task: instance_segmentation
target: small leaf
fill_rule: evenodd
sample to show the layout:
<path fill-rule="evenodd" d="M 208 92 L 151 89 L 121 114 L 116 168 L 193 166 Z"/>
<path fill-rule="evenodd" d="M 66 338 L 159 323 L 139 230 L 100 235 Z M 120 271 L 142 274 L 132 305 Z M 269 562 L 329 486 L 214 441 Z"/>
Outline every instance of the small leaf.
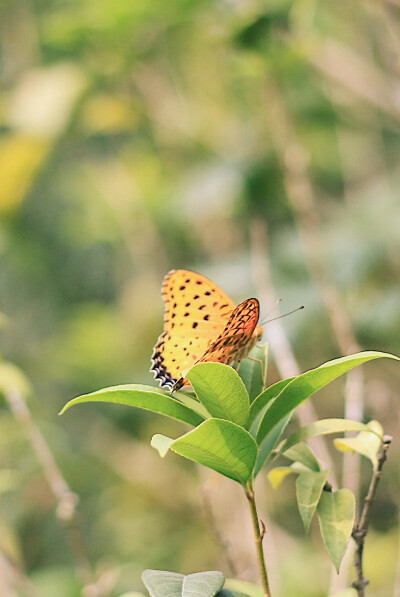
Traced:
<path fill-rule="evenodd" d="M 322 537 L 330 557 L 336 568 L 337 572 L 339 572 L 340 565 L 347 548 L 354 524 L 355 512 L 355 496 L 349 489 L 341 489 L 335 492 L 331 492 L 323 491 L 317 507 Z"/>
<path fill-rule="evenodd" d="M 155 448 L 159 453 L 163 459 L 168 452 L 171 445 L 174 441 L 173 439 L 161 434 L 155 434 L 152 438 L 151 442 L 151 446 Z"/>
<path fill-rule="evenodd" d="M 69 401 L 63 408 L 59 414 L 63 414 L 67 409 L 76 404 L 91 402 L 100 402 L 117 403 L 137 407 L 170 417 L 195 426 L 204 420 L 202 416 L 163 391 L 150 386 L 134 385 L 121 385 L 103 389 L 89 394 L 83 395 Z"/>
<path fill-rule="evenodd" d="M 239 375 L 243 381 L 249 395 L 250 401 L 251 403 L 264 389 L 263 373 L 266 378 L 267 364 L 268 343 L 263 345 L 254 347 L 247 358 L 241 361 L 239 371 L 238 370 Z"/>
<path fill-rule="evenodd" d="M 237 373 L 230 367 L 224 364 L 211 362 L 200 363 L 192 367 L 186 375 L 200 401 L 208 411 L 212 417 L 231 421 L 241 426 L 245 426 L 247 422 L 249 413 L 249 397 L 243 382 Z"/>
<path fill-rule="evenodd" d="M 277 456 L 286 453 L 287 450 L 299 442 L 309 439 L 313 437 L 335 433 L 342 433 L 348 431 L 364 431 L 368 429 L 367 425 L 359 422 L 345 419 L 322 419 L 301 428 L 295 432 L 285 440 L 279 448 Z"/>
<path fill-rule="evenodd" d="M 306 372 L 296 377 L 286 385 L 266 409 L 259 427 L 257 435 L 257 442 L 260 444 L 265 436 L 288 414 L 292 411 L 307 398 L 320 389 L 341 375 L 352 369 L 358 365 L 373 359 L 385 357 L 400 360 L 398 357 L 390 354 L 372 351 L 366 351 L 330 361 L 317 368 Z"/>
<path fill-rule="evenodd" d="M 184 575 L 172 572 L 147 569 L 142 574 L 142 580 L 151 597 L 182 597 L 182 591 L 184 579 Z"/>
<path fill-rule="evenodd" d="M 284 456 L 290 460 L 297 461 L 301 463 L 305 466 L 312 471 L 319 472 L 321 469 L 319 461 L 309 446 L 306 443 L 300 442 L 285 451 Z"/>
<path fill-rule="evenodd" d="M 183 584 L 182 597 L 214 597 L 223 587 L 225 579 L 223 573 L 218 571 L 208 571 L 204 572 L 195 573 L 185 576 Z"/>
<path fill-rule="evenodd" d="M 378 461 L 377 456 L 381 446 L 381 438 L 376 435 L 383 436 L 383 429 L 381 425 L 378 421 L 371 421 L 365 426 L 370 430 L 360 432 L 355 438 L 338 438 L 334 440 L 334 444 L 337 449 L 341 451 L 345 451 L 356 452 L 364 456 L 370 460 L 375 470 L 379 462 Z"/>
<path fill-rule="evenodd" d="M 196 428 L 176 440 L 171 444 L 170 449 L 183 456 L 219 472 L 225 476 L 245 485 L 252 472 L 257 454 L 257 447 L 255 441 L 247 431 L 230 421 L 219 419 L 208 419 Z"/>
<path fill-rule="evenodd" d="M 329 470 L 325 470 L 320 472 L 305 472 L 299 475 L 296 481 L 296 493 L 299 510 L 304 526 L 306 533 L 308 533 L 310 524 L 320 499 L 323 488 L 329 475 Z"/>
<path fill-rule="evenodd" d="M 294 474 L 299 474 L 303 473 L 306 469 L 301 464 L 297 463 L 293 463 L 292 465 L 288 466 L 276 467 L 269 471 L 268 475 L 268 479 L 272 486 L 274 490 L 278 489 L 282 483 L 289 475 Z"/>

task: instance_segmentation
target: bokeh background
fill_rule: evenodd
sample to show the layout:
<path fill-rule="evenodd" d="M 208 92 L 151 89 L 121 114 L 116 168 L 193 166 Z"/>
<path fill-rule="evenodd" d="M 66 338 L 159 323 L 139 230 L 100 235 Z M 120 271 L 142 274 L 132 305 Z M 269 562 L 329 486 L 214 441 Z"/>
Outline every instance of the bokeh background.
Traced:
<path fill-rule="evenodd" d="M 258 295 L 265 315 L 276 297 L 283 297 L 281 312 L 305 303 L 307 309 L 264 329 L 270 344 L 269 382 L 361 348 L 400 353 L 400 3 L 396 0 L 320 2 L 316 0 L 2 0 L 0 4 L 0 345 L 0 386 L 4 395 L 0 405 L 0 590 L 2 597 L 121 595 L 125 591 L 143 590 L 139 575 L 145 567 L 187 572 L 220 568 L 243 579 L 258 580 L 251 545 L 246 543 L 247 513 L 238 490 L 172 454 L 163 462 L 149 444 L 152 433 L 181 434 L 184 426 L 127 407 L 92 405 L 76 407 L 59 419 L 56 414 L 67 400 L 80 394 L 117 383 L 154 383 L 149 370 L 151 351 L 162 325 L 161 281 L 170 268 L 192 268 L 210 277 L 237 301 Z M 368 596 L 400 596 L 398 499 L 399 493 L 399 366 L 383 360 L 365 366 L 347 382 L 337 381 L 312 402 L 318 416 L 378 418 L 394 440 L 381 484 L 366 549 L 366 574 L 371 580 Z M 260 477 L 261 508 L 270 530 L 266 540 L 275 595 L 283 597 L 323 597 L 346 586 L 354 575 L 350 559 L 337 579 L 323 550 L 316 525 L 306 539 L 296 507 L 293 479 L 274 492 L 263 473 Z M 66 491 L 51 461 L 46 468 L 32 446 L 40 431 L 69 489 L 79 496 L 78 517 L 84 546 L 77 566 L 60 518 L 60 496 Z M 371 467 L 353 457 L 345 465 L 327 442 L 339 478 L 364 495 Z M 30 415 L 23 411 L 19 399 L 26 401 Z M 314 414 L 300 409 L 300 418 Z"/>

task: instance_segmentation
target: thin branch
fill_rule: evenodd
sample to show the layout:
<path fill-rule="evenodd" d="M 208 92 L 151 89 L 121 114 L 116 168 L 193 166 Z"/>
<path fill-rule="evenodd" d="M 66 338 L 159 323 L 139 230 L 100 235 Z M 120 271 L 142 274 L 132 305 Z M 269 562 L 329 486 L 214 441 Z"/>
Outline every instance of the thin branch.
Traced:
<path fill-rule="evenodd" d="M 57 501 L 57 518 L 66 530 L 70 546 L 74 559 L 78 576 L 84 586 L 82 593 L 85 597 L 104 597 L 104 592 L 96 584 L 92 574 L 89 559 L 78 519 L 77 507 L 79 500 L 78 496 L 70 490 L 57 465 L 48 444 L 33 419 L 22 395 L 16 388 L 10 388 L 3 393 L 16 419 L 24 430 L 31 444 L 44 473 L 45 477 L 54 496 Z"/>
<path fill-rule="evenodd" d="M 357 573 L 357 579 L 351 584 L 357 591 L 359 597 L 365 597 L 365 588 L 369 581 L 364 577 L 363 564 L 363 553 L 364 545 L 370 522 L 371 514 L 371 506 L 375 498 L 378 484 L 382 476 L 382 469 L 387 457 L 387 453 L 392 440 L 391 436 L 385 435 L 382 444 L 377 461 L 377 466 L 373 473 L 367 495 L 364 500 L 364 504 L 359 523 L 353 528 L 352 536 L 357 546 L 354 563 Z"/>
<path fill-rule="evenodd" d="M 321 73 L 341 86 L 363 101 L 391 117 L 397 120 L 400 114 L 400 83 L 398 79 L 391 78 L 383 73 L 375 66 L 361 57 L 351 48 L 331 39 L 320 44 L 317 52 L 310 56 L 310 61 Z"/>
<path fill-rule="evenodd" d="M 0 548 L 0 591 L 1 597 L 15 597 L 16 595 L 11 588 L 16 587 L 18 591 L 18 595 L 29 597 L 39 597 L 35 588 L 25 574 L 17 562 L 13 559 Z"/>

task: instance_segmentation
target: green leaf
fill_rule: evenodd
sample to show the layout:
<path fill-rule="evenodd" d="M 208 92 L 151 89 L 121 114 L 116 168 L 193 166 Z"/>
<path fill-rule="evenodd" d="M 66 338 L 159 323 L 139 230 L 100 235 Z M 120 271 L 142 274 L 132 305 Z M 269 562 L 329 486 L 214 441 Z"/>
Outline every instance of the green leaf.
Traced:
<path fill-rule="evenodd" d="M 385 353 L 370 351 L 363 352 L 330 361 L 315 369 L 306 372 L 298 376 L 286 385 L 277 396 L 272 403 L 269 404 L 262 418 L 257 435 L 257 442 L 260 444 L 266 435 L 287 415 L 291 412 L 308 397 L 341 375 L 352 369 L 358 365 L 373 359 L 384 357 L 400 360 L 398 357 Z"/>
<path fill-rule="evenodd" d="M 247 390 L 251 403 L 264 389 L 264 385 L 263 373 L 265 379 L 267 368 L 267 362 L 268 344 L 254 347 L 247 358 L 241 361 L 239 370 L 238 372 Z"/>
<path fill-rule="evenodd" d="M 147 569 L 142 574 L 142 580 L 151 597 L 182 597 L 182 591 L 185 575 L 171 572 Z"/>
<path fill-rule="evenodd" d="M 320 472 L 313 472 L 313 471 L 301 473 L 296 480 L 296 493 L 299 510 L 304 526 L 306 533 L 308 533 L 311 521 L 313 517 L 323 489 L 329 475 L 329 470 L 324 470 Z"/>
<path fill-rule="evenodd" d="M 155 434 L 152 438 L 151 442 L 151 446 L 155 448 L 163 459 L 169 450 L 171 445 L 175 440 L 164 435 L 160 434 Z"/>
<path fill-rule="evenodd" d="M 223 587 L 225 579 L 223 573 L 218 571 L 208 571 L 204 572 L 190 574 L 185 577 L 183 584 L 182 597 L 214 597 Z"/>
<path fill-rule="evenodd" d="M 377 456 L 381 446 L 381 437 L 383 434 L 383 429 L 381 425 L 378 421 L 371 421 L 364 427 L 368 428 L 368 431 L 361 431 L 355 438 L 338 438 L 334 440 L 334 444 L 337 449 L 341 451 L 345 451 L 356 452 L 364 456 L 370 460 L 375 470 L 378 465 L 378 461 Z"/>
<path fill-rule="evenodd" d="M 289 459 L 295 461 L 302 463 L 305 466 L 312 471 L 319 472 L 321 469 L 319 461 L 309 446 L 306 443 L 300 442 L 286 450 L 284 456 Z"/>
<path fill-rule="evenodd" d="M 313 437 L 335 433 L 342 433 L 348 431 L 365 431 L 369 428 L 364 424 L 357 421 L 353 421 L 345 419 L 323 419 L 310 424 L 299 429 L 286 439 L 279 448 L 277 456 L 286 453 L 287 449 L 301 441 L 309 439 Z M 370 431 L 367 435 L 371 435 Z"/>
<path fill-rule="evenodd" d="M 276 425 L 268 435 L 264 438 L 262 442 L 259 446 L 257 455 L 256 464 L 254 468 L 253 476 L 256 477 L 265 463 L 268 459 L 274 449 L 289 421 L 291 417 L 292 413 L 290 413 L 285 418 Z"/>
<path fill-rule="evenodd" d="M 59 414 L 63 414 L 67 409 L 76 404 L 91 402 L 100 402 L 117 403 L 137 407 L 170 417 L 195 426 L 201 423 L 204 419 L 201 415 L 164 392 L 150 386 L 132 385 L 121 385 L 103 389 L 89 394 L 83 395 L 69 401 L 63 408 Z"/>
<path fill-rule="evenodd" d="M 186 377 L 190 382 L 200 401 L 205 407 L 212 417 L 231 421 L 243 427 L 247 422 L 249 414 L 249 397 L 243 382 L 237 373 L 230 367 L 224 364 L 211 362 L 201 363 L 194 366 L 187 372 Z"/>
<path fill-rule="evenodd" d="M 250 408 L 249 421 L 249 427 L 252 431 L 254 427 L 257 433 L 258 425 L 262 417 L 259 415 L 262 415 L 265 408 L 271 401 L 274 398 L 281 392 L 283 388 L 295 378 L 287 378 L 289 379 L 282 380 L 270 386 L 258 396 L 252 403 Z"/>
<path fill-rule="evenodd" d="M 355 512 L 355 496 L 349 489 L 341 489 L 335 492 L 329 492 L 323 491 L 317 507 L 322 537 L 330 557 L 338 572 L 349 541 L 354 524 Z"/>
<path fill-rule="evenodd" d="M 248 432 L 241 427 L 230 421 L 218 419 L 208 419 L 196 428 L 176 440 L 171 444 L 170 449 L 183 456 L 219 472 L 225 476 L 245 485 L 252 472 L 257 454 L 257 447 L 255 441 Z"/>

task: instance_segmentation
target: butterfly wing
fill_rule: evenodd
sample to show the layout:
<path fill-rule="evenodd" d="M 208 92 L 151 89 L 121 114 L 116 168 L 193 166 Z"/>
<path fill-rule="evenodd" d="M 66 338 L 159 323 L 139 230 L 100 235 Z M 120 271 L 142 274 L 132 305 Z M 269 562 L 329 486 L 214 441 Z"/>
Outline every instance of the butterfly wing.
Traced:
<path fill-rule="evenodd" d="M 259 317 L 259 303 L 257 299 L 253 298 L 249 298 L 236 307 L 232 312 L 226 325 L 220 334 L 210 345 L 204 354 L 199 360 L 201 362 L 207 362 L 209 361 L 230 364 L 234 361 L 238 362 L 246 357 L 255 344 L 257 337 L 254 333 Z"/>
<path fill-rule="evenodd" d="M 208 348 L 224 329 L 236 305 L 223 291 L 206 277 L 188 270 L 173 270 L 168 273 L 163 282 L 162 293 L 165 304 L 164 325 L 164 331 L 159 338 L 152 355 L 152 364 L 151 369 L 155 374 L 155 378 L 160 380 L 162 386 L 168 386 L 173 387 L 177 380 L 181 378 L 181 372 L 187 370 L 205 354 Z"/>

